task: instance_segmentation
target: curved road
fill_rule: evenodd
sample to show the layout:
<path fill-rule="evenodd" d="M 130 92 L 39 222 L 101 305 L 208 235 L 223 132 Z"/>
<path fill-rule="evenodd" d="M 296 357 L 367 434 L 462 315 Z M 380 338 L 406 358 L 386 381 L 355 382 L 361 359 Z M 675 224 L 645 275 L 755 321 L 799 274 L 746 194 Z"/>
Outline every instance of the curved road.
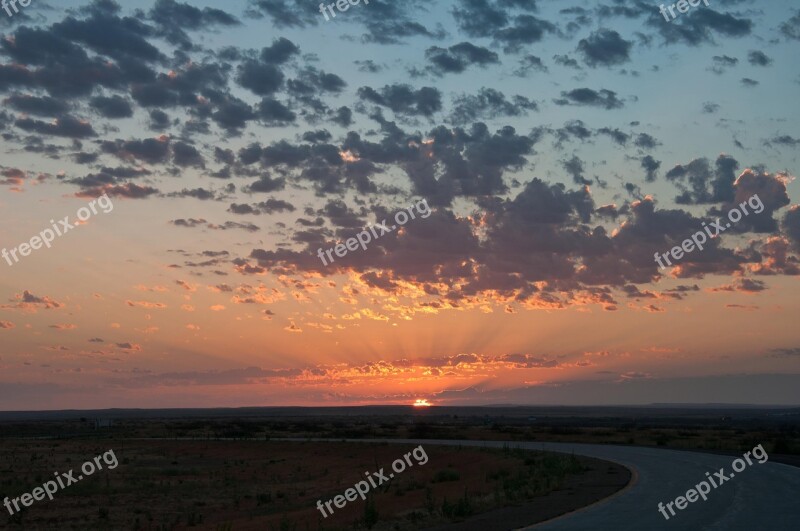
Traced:
<path fill-rule="evenodd" d="M 633 470 L 636 478 L 633 484 L 612 497 L 572 513 L 524 529 L 539 531 L 646 531 L 652 530 L 689 531 L 796 531 L 800 529 L 800 468 L 767 461 L 763 464 L 752 458 L 752 465 L 737 473 L 730 467 L 737 456 L 724 456 L 693 452 L 637 447 L 562 443 L 445 440 L 350 440 L 354 442 L 378 442 L 498 447 L 508 446 L 536 450 L 571 453 L 617 462 Z M 675 509 L 676 515 L 666 520 L 658 510 L 658 502 L 669 503 L 705 479 L 707 471 L 719 482 L 714 474 L 724 467 L 724 475 L 729 476 L 733 472 L 735 476 L 711 489 L 706 501 L 699 499 L 682 510 Z"/>

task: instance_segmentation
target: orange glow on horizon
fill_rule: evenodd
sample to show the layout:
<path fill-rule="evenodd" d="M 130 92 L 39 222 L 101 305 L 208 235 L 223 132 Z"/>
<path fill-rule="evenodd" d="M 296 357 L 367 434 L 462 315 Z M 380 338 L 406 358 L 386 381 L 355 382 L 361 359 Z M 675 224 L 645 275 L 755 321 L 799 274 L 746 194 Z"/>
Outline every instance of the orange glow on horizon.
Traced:
<path fill-rule="evenodd" d="M 430 407 L 432 404 L 426 399 L 418 399 L 414 402 L 413 407 Z"/>

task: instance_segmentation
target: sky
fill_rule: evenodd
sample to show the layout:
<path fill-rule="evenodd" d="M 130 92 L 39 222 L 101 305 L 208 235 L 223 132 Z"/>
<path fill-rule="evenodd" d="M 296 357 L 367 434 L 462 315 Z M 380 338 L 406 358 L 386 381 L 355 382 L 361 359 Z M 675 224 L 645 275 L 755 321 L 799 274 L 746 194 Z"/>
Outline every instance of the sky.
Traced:
<path fill-rule="evenodd" d="M 425 400 L 434 405 L 545 404 L 593 405 L 665 403 L 800 404 L 800 282 L 800 211 L 798 191 L 800 9 L 791 1 L 715 0 L 662 15 L 658 2 L 602 0 L 372 0 L 321 14 L 319 3 L 303 0 L 236 0 L 225 2 L 33 0 L 0 13 L 0 410 L 396 404 Z"/>

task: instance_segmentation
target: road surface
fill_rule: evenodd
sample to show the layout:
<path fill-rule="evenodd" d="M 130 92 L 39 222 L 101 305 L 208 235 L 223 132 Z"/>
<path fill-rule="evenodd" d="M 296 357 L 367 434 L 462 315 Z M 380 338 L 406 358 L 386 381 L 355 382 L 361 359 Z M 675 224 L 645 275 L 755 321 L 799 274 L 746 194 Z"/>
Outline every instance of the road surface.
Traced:
<path fill-rule="evenodd" d="M 682 531 L 800 531 L 800 468 L 767 461 L 763 465 L 751 457 L 753 464 L 736 473 L 731 466 L 737 456 L 724 456 L 694 452 L 625 446 L 561 443 L 484 441 L 412 440 L 375 440 L 370 442 L 382 442 L 430 445 L 437 444 L 492 447 L 505 446 L 577 454 L 617 462 L 634 471 L 633 483 L 612 497 L 558 518 L 525 528 L 536 531 L 646 531 L 659 530 Z M 706 501 L 699 499 L 682 510 L 674 509 L 676 514 L 666 520 L 657 508 L 660 501 L 667 505 L 705 479 L 708 471 L 718 484 L 720 478 L 714 474 L 721 469 L 728 480 L 711 489 Z"/>

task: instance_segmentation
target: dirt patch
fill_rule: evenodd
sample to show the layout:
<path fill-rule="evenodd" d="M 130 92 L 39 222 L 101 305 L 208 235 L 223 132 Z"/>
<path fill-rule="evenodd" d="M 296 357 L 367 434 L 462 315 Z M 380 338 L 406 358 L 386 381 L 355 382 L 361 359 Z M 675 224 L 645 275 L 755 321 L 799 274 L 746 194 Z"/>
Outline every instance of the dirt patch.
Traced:
<path fill-rule="evenodd" d="M 626 469 L 594 459 L 534 451 L 378 443 L 243 441 L 108 440 L 0 441 L 0 497 L 16 498 L 42 485 L 56 472 L 78 471 L 84 462 L 112 449 L 119 464 L 115 469 L 104 469 L 56 493 L 54 501 L 40 500 L 16 515 L 0 517 L 9 529 L 125 529 L 144 530 L 189 529 L 286 531 L 371 529 L 375 531 L 414 531 L 427 527 L 444 526 L 448 529 L 508 529 L 547 519 L 603 498 L 628 483 Z M 367 476 L 380 471 L 388 477 L 397 459 L 405 460 L 404 470 L 370 491 L 367 501 L 357 498 L 323 518 L 316 501 L 326 502 L 345 492 Z"/>
<path fill-rule="evenodd" d="M 568 478 L 560 488 L 522 505 L 496 509 L 473 517 L 465 521 L 442 526 L 427 527 L 425 531 L 485 531 L 489 528 L 493 531 L 510 530 L 543 522 L 585 507 L 609 497 L 626 487 L 631 481 L 631 472 L 624 466 L 614 463 L 586 457 L 577 457 L 587 469 L 586 473 Z"/>

